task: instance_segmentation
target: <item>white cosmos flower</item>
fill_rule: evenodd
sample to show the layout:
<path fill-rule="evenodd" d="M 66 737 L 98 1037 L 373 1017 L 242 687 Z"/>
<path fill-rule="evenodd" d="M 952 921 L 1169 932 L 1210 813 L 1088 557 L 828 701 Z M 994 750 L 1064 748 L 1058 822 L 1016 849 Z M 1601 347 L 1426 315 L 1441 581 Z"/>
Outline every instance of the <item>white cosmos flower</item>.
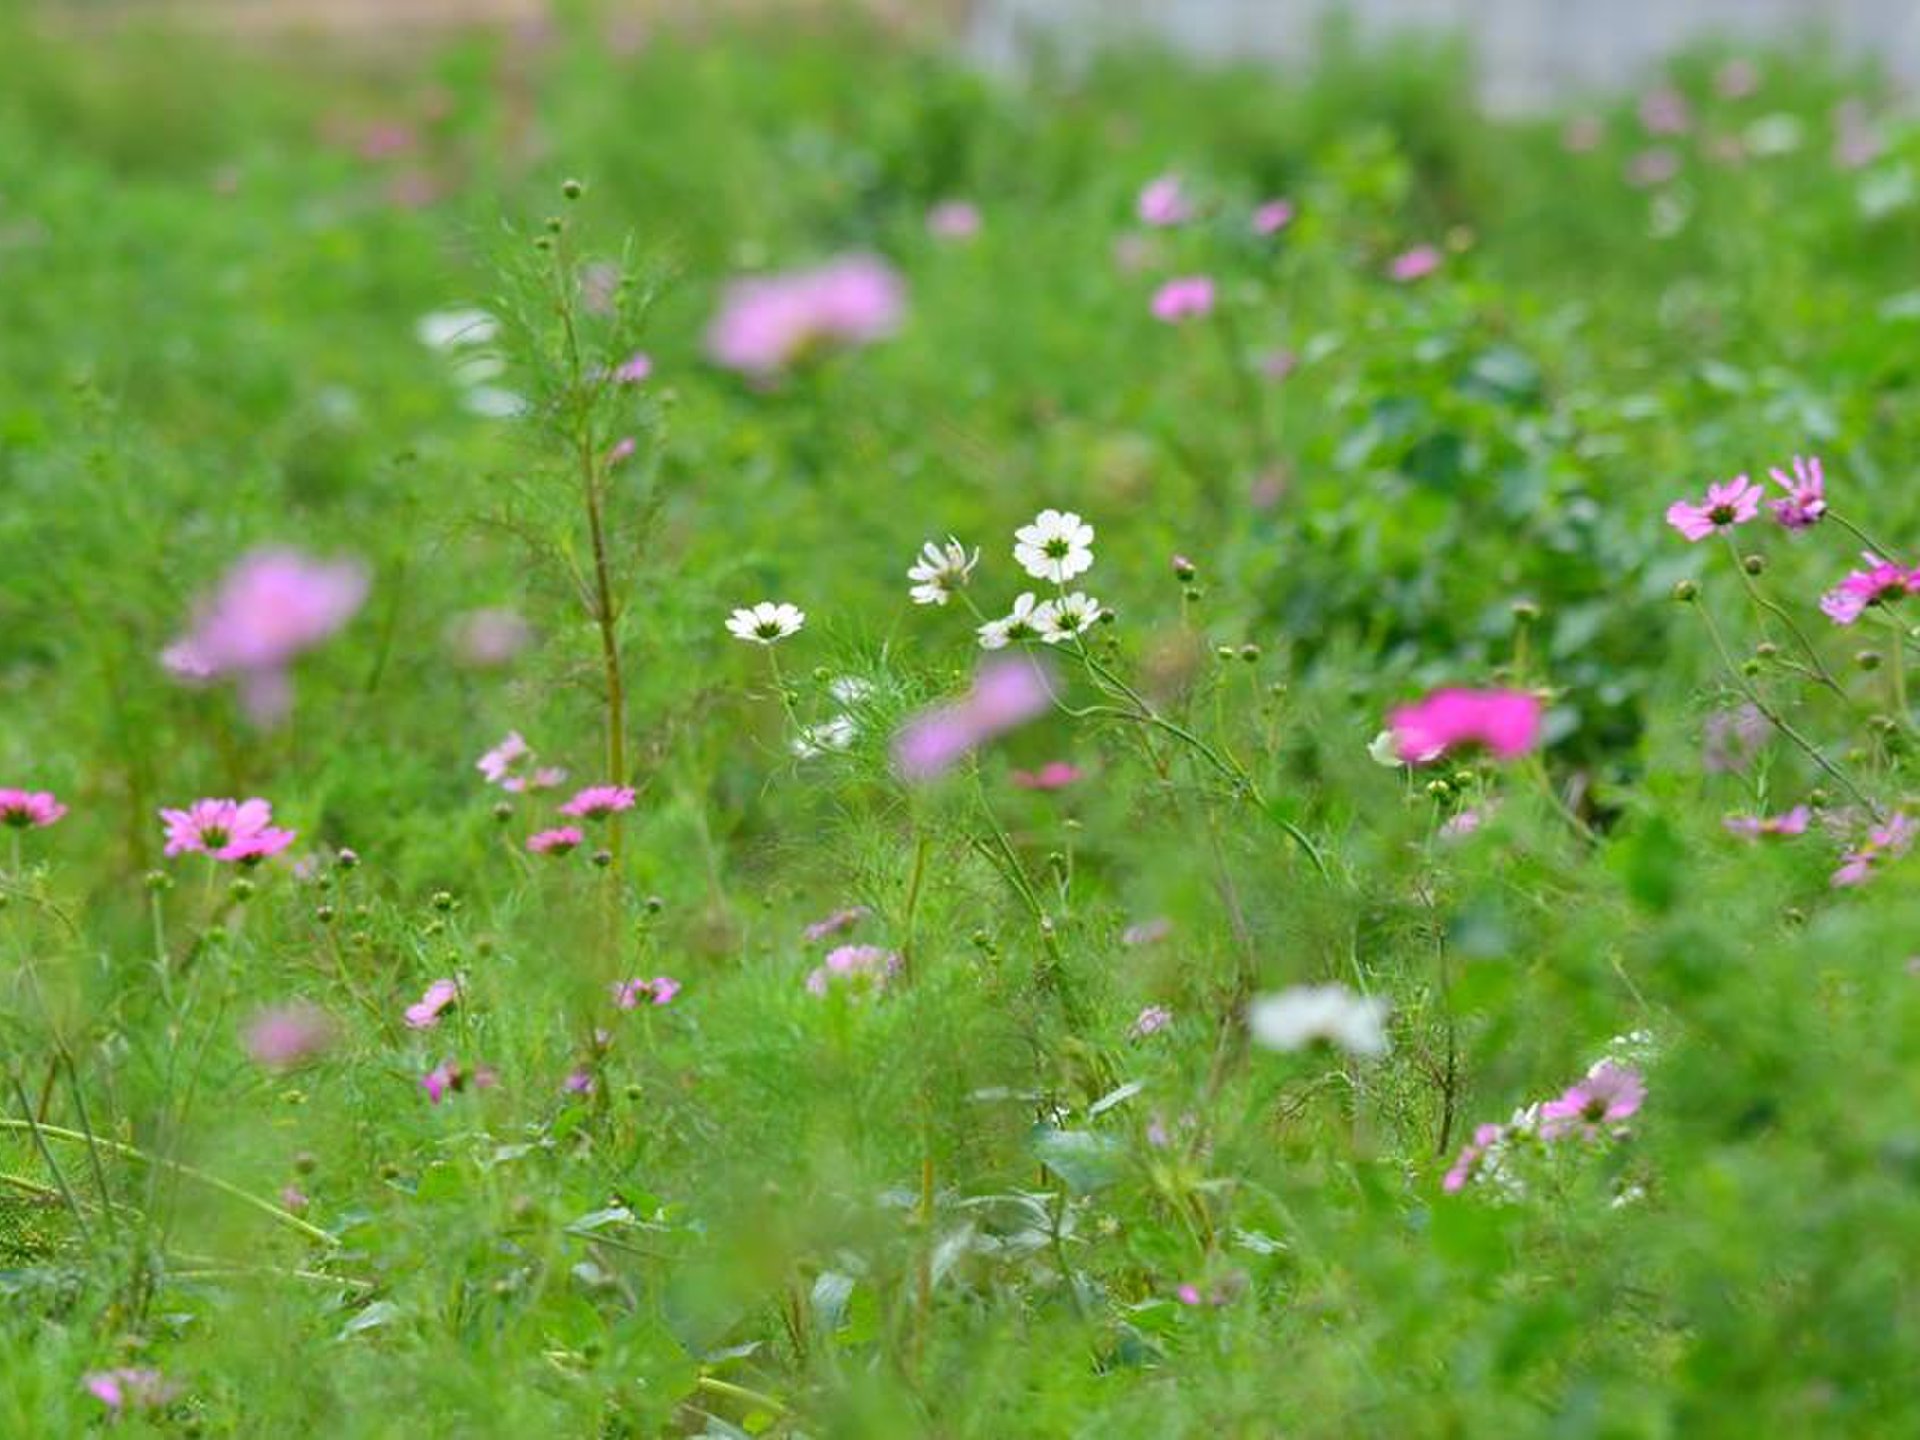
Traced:
<path fill-rule="evenodd" d="M 1098 622 L 1103 612 L 1100 604 L 1096 599 L 1080 592 L 1074 592 L 1048 602 L 1043 608 L 1045 612 L 1044 619 L 1039 620 L 1043 640 L 1052 645 L 1085 632 Z"/>
<path fill-rule="evenodd" d="M 1246 1017 L 1253 1041 L 1267 1048 L 1286 1051 L 1300 1050 L 1317 1041 L 1329 1042 L 1357 1057 L 1369 1058 L 1384 1055 L 1389 1047 L 1384 1023 L 1389 1009 L 1387 1002 L 1376 997 L 1361 996 L 1339 983 L 1299 987 L 1252 998 Z"/>
<path fill-rule="evenodd" d="M 915 604 L 945 605 L 953 592 L 966 586 L 980 553 L 976 547 L 970 554 L 958 540 L 950 536 L 943 546 L 931 541 L 925 543 L 919 557 L 907 573 L 908 578 L 916 582 L 910 591 L 910 596 Z"/>
<path fill-rule="evenodd" d="M 418 340 L 431 349 L 444 351 L 458 346 L 487 344 L 497 337 L 500 323 L 490 312 L 474 308 L 430 312 L 419 317 L 414 328 Z"/>
<path fill-rule="evenodd" d="M 1397 768 L 1405 764 L 1399 754 L 1397 737 L 1393 729 L 1381 730 L 1367 748 L 1368 757 L 1376 763 L 1391 768 Z"/>
<path fill-rule="evenodd" d="M 828 683 L 828 692 L 838 702 L 845 705 L 858 705 L 872 698 L 875 686 L 863 677 L 848 675 L 833 677 Z"/>
<path fill-rule="evenodd" d="M 996 650 L 1006 647 L 1012 641 L 1037 639 L 1045 633 L 1050 618 L 1051 602 L 1037 603 L 1033 592 L 1022 592 L 1016 599 L 1008 616 L 978 626 L 979 643 L 983 649 Z"/>
<path fill-rule="evenodd" d="M 817 725 L 803 726 L 792 743 L 793 754 L 802 759 L 814 758 L 824 753 L 846 751 L 858 735 L 858 724 L 851 715 L 839 714 Z"/>
<path fill-rule="evenodd" d="M 1055 583 L 1063 583 L 1090 569 L 1093 563 L 1091 547 L 1096 532 L 1075 513 L 1047 509 L 1040 512 L 1032 523 L 1016 530 L 1015 560 L 1033 577 Z"/>
<path fill-rule="evenodd" d="M 805 614 L 792 604 L 766 601 L 753 606 L 734 610 L 725 624 L 728 631 L 740 640 L 765 645 L 771 645 L 798 632 L 804 624 Z"/>

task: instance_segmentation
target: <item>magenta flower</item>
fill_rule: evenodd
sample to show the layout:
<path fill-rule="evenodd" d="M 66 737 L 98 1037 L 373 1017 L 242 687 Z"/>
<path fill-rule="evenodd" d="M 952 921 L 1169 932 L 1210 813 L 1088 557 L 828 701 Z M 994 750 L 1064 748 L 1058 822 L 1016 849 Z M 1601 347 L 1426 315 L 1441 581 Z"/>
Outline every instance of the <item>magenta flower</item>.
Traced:
<path fill-rule="evenodd" d="M 862 904 L 837 910 L 820 920 L 807 925 L 802 933 L 808 942 L 817 942 L 847 931 L 872 914 L 871 908 Z"/>
<path fill-rule="evenodd" d="M 495 1087 L 498 1082 L 497 1072 L 486 1064 L 469 1067 L 454 1061 L 444 1061 L 422 1076 L 419 1083 L 427 1093 L 432 1104 L 437 1105 L 449 1094 L 459 1094 L 471 1089 L 477 1092 Z"/>
<path fill-rule="evenodd" d="M 248 1022 L 243 1033 L 243 1045 L 252 1060 L 264 1068 L 276 1072 L 294 1069 L 318 1057 L 333 1045 L 337 1037 L 337 1030 L 330 1015 L 306 1001 L 259 1011 Z"/>
<path fill-rule="evenodd" d="M 165 1379 L 158 1370 L 147 1368 L 118 1367 L 110 1370 L 91 1372 L 82 1377 L 83 1388 L 115 1412 L 157 1408 L 170 1402 L 180 1394 L 179 1387 Z"/>
<path fill-rule="evenodd" d="M 1615 1127 L 1639 1111 L 1646 1095 L 1643 1079 L 1635 1069 L 1603 1060 L 1559 1098 L 1541 1106 L 1539 1132 L 1542 1138 L 1550 1141 L 1573 1136 L 1589 1140 L 1603 1137 L 1604 1127 Z"/>
<path fill-rule="evenodd" d="M 1903 597 L 1920 591 L 1920 570 L 1909 570 L 1879 558 L 1870 552 L 1864 552 L 1862 557 L 1870 568 L 1849 573 L 1840 583 L 1822 597 L 1819 609 L 1837 624 L 1852 625 L 1872 606 L 1886 606 Z"/>
<path fill-rule="evenodd" d="M 595 1088 L 595 1082 L 591 1071 L 584 1067 L 576 1067 L 562 1080 L 562 1093 L 588 1095 L 592 1094 Z"/>
<path fill-rule="evenodd" d="M 1499 759 L 1512 759 L 1533 749 L 1539 742 L 1542 723 L 1541 701 L 1530 693 L 1507 689 L 1446 688 L 1434 692 L 1418 702 L 1395 709 L 1387 716 L 1396 754 L 1405 763 L 1422 765 L 1462 746 L 1479 745 Z"/>
<path fill-rule="evenodd" d="M 1443 1179 L 1442 1186 L 1444 1192 L 1450 1194 L 1459 1193 L 1473 1177 L 1483 1157 L 1504 1135 L 1504 1127 L 1489 1123 L 1476 1127 L 1470 1142 L 1465 1145 Z"/>
<path fill-rule="evenodd" d="M 1798 805 L 1780 815 L 1768 817 L 1736 815 L 1726 817 L 1723 822 L 1724 828 L 1730 833 L 1743 838 L 1754 839 L 1765 837 L 1788 837 L 1801 835 L 1807 830 L 1812 814 L 1806 805 Z"/>
<path fill-rule="evenodd" d="M 164 854 L 169 857 L 191 852 L 203 853 L 219 861 L 252 865 L 289 847 L 296 838 L 296 832 L 273 827 L 270 803 L 259 797 L 240 802 L 229 799 L 201 799 L 184 810 L 163 809 L 158 812 L 167 829 Z"/>
<path fill-rule="evenodd" d="M 885 337 L 897 330 L 905 307 L 902 281 L 886 263 L 872 256 L 852 255 L 812 269 L 734 281 L 727 288 L 706 337 L 707 352 L 716 363 L 757 379 L 771 379 L 822 348 L 860 346 Z"/>
<path fill-rule="evenodd" d="M 653 371 L 653 361 L 646 352 L 637 351 L 613 371 L 613 378 L 617 383 L 636 385 L 642 383 L 649 378 Z"/>
<path fill-rule="evenodd" d="M 1913 844 L 1916 824 L 1902 813 L 1895 813 L 1887 821 L 1873 826 L 1856 848 L 1843 856 L 1843 865 L 1830 877 L 1831 886 L 1843 888 L 1863 884 L 1882 862 L 1905 855 Z"/>
<path fill-rule="evenodd" d="M 1048 676 L 1040 661 L 1025 655 L 994 659 L 981 666 L 968 693 L 956 701 L 924 710 L 907 720 L 893 738 L 892 751 L 896 772 L 909 781 L 925 781 L 938 777 L 980 745 L 1035 718 L 1049 708 L 1053 698 Z"/>
<path fill-rule="evenodd" d="M 0 825 L 16 829 L 50 827 L 67 813 L 67 808 L 50 792 L 7 788 L 0 790 Z"/>
<path fill-rule="evenodd" d="M 584 842 L 584 833 L 575 826 L 563 826 L 542 831 L 529 836 L 526 842 L 527 849 L 533 853 L 557 856 L 565 856 Z"/>
<path fill-rule="evenodd" d="M 1776 468 L 1770 470 L 1770 476 L 1786 493 L 1784 497 L 1770 502 L 1779 524 L 1792 531 L 1810 528 L 1822 518 L 1826 510 L 1822 464 L 1820 459 L 1795 456 L 1792 460 L 1792 479 Z"/>
<path fill-rule="evenodd" d="M 267 723 L 284 718 L 293 696 L 287 670 L 293 661 L 334 634 L 360 609 L 370 584 L 365 567 L 354 561 L 323 562 L 289 549 L 265 549 L 243 556 L 228 572 L 213 596 L 199 605 L 192 628 L 162 654 L 163 664 L 178 677 L 192 682 L 232 677 L 238 686 L 244 707 L 257 723 Z"/>
<path fill-rule="evenodd" d="M 1158 228 L 1177 226 L 1191 219 L 1194 212 L 1192 204 L 1185 192 L 1181 178 L 1174 174 L 1166 174 L 1152 180 L 1140 191 L 1136 205 L 1136 212 L 1141 223 Z"/>
<path fill-rule="evenodd" d="M 437 1025 L 442 1014 L 458 1000 L 460 992 L 458 983 L 449 977 L 431 981 L 421 999 L 403 1012 L 407 1027 L 418 1029 L 427 1029 Z"/>
<path fill-rule="evenodd" d="M 1400 254 L 1393 258 L 1388 267 L 1388 274 L 1391 279 L 1402 284 L 1411 283 L 1427 277 L 1439 269 L 1443 258 L 1441 252 L 1433 245 L 1421 245 Z"/>
<path fill-rule="evenodd" d="M 1013 770 L 1009 779 L 1019 788 L 1036 791 L 1056 791 L 1076 783 L 1083 778 L 1083 772 L 1077 767 L 1066 761 L 1056 760 L 1044 764 L 1036 770 Z"/>
<path fill-rule="evenodd" d="M 1261 204 L 1253 211 L 1252 222 L 1253 233 L 1260 236 L 1271 236 L 1288 226 L 1294 217 L 1295 209 L 1291 202 L 1284 199 L 1276 199 Z"/>
<path fill-rule="evenodd" d="M 672 1002 L 682 988 L 681 983 L 669 977 L 662 976 L 649 979 L 636 978 L 614 983 L 611 989 L 614 1002 L 621 1010 L 635 1010 L 644 1002 L 656 1006 L 663 1006 Z"/>
<path fill-rule="evenodd" d="M 898 953 L 866 944 L 837 947 L 826 955 L 822 965 L 810 972 L 805 981 L 807 992 L 823 997 L 832 989 L 843 990 L 856 997 L 882 991 L 900 968 L 901 960 Z"/>
<path fill-rule="evenodd" d="M 1729 530 L 1756 518 L 1764 491 L 1743 475 L 1726 482 L 1710 484 L 1703 502 L 1675 501 L 1665 513 L 1666 521 L 1689 541 L 1696 543 L 1715 533 Z"/>
<path fill-rule="evenodd" d="M 1153 295 L 1150 307 L 1152 314 L 1164 323 L 1177 324 L 1205 317 L 1211 313 L 1215 300 L 1215 285 L 1211 278 L 1203 276 L 1186 276 L 1168 280 Z"/>
<path fill-rule="evenodd" d="M 603 819 L 613 814 L 631 809 L 635 803 L 636 791 L 627 787 L 601 785 L 584 788 L 559 808 L 559 813 L 571 818 L 594 820 Z"/>
<path fill-rule="evenodd" d="M 928 213 L 926 222 L 929 233 L 938 238 L 948 240 L 968 240 L 977 235 L 981 227 L 981 216 L 977 206 L 965 200 L 950 199 L 936 204 Z"/>
<path fill-rule="evenodd" d="M 1138 1040 L 1164 1029 L 1172 1022 L 1173 1016 L 1171 1010 L 1164 1006 L 1150 1005 L 1143 1008 L 1129 1027 L 1128 1034 L 1131 1039 Z"/>

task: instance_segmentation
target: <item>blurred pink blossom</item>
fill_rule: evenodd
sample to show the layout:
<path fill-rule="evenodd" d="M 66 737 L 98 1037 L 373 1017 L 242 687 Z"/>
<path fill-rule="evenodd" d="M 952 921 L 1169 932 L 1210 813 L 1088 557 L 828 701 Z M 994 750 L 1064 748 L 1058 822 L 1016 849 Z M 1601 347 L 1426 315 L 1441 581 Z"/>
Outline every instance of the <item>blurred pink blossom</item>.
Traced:
<path fill-rule="evenodd" d="M 719 310 L 706 333 L 707 354 L 720 365 L 762 380 L 775 377 L 821 347 L 864 345 L 894 333 L 905 309 L 902 281 L 890 266 L 872 255 L 851 255 L 808 269 L 768 276 L 739 279 L 727 285 Z"/>
<path fill-rule="evenodd" d="M 981 666 L 968 693 L 957 700 L 925 710 L 907 720 L 894 737 L 892 751 L 896 771 L 908 781 L 925 781 L 938 777 L 980 745 L 1043 714 L 1053 701 L 1049 675 L 1038 658 L 1021 655 L 995 659 Z"/>

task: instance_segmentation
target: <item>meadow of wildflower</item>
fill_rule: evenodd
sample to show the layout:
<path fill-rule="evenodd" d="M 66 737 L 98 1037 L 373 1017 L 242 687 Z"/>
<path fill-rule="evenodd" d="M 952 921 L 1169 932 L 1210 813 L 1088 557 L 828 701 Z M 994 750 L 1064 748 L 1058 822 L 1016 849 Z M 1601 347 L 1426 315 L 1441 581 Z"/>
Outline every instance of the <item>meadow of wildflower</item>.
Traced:
<path fill-rule="evenodd" d="M 0 25 L 0 1435 L 419 1436 L 1902 1436 L 1920 1430 L 1920 868 L 1909 647 L 1920 645 L 1920 127 L 1872 79 L 1809 55 L 1685 56 L 1647 89 L 1523 123 L 1480 118 L 1457 54 L 1330 50 L 1309 74 L 1195 70 L 1127 51 L 1011 84 L 855 23 L 634 33 L 579 9 L 559 28 L 365 53 Z"/>

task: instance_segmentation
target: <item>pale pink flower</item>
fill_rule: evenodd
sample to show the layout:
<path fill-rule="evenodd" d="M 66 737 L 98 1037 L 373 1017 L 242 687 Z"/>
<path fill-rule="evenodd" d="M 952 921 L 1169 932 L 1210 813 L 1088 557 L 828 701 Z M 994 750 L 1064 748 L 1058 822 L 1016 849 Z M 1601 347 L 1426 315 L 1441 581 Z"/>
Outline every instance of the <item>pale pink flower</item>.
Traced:
<path fill-rule="evenodd" d="M 1716 533 L 1730 530 L 1757 517 L 1764 492 L 1761 487 L 1743 475 L 1728 481 L 1710 484 L 1702 502 L 1675 501 L 1665 511 L 1665 521 L 1690 542 L 1696 543 Z"/>
<path fill-rule="evenodd" d="M 50 792 L 3 788 L 0 792 L 0 825 L 15 829 L 42 828 L 53 825 L 67 813 L 67 807 Z"/>
<path fill-rule="evenodd" d="M 1420 245 L 1395 256 L 1388 266 L 1389 277 L 1399 283 L 1410 283 L 1429 276 L 1439 269 L 1443 258 L 1441 252 L 1433 245 Z"/>
<path fill-rule="evenodd" d="M 836 948 L 825 956 L 822 965 L 810 972 L 805 981 L 807 992 L 823 997 L 832 989 L 840 989 L 856 997 L 884 990 L 901 965 L 900 956 L 895 952 L 871 945 L 850 945 Z"/>
<path fill-rule="evenodd" d="M 488 1065 L 466 1066 L 456 1061 L 445 1061 L 422 1076 L 419 1082 L 433 1104 L 438 1105 L 447 1095 L 463 1093 L 469 1089 L 480 1091 L 496 1087 L 498 1080 L 497 1072 Z"/>
<path fill-rule="evenodd" d="M 1909 570 L 1866 552 L 1862 555 L 1869 568 L 1849 573 L 1840 583 L 1822 597 L 1819 609 L 1837 624 L 1852 625 L 1872 606 L 1886 606 L 1899 599 L 1920 591 L 1920 570 Z"/>
<path fill-rule="evenodd" d="M 605 464 L 609 467 L 617 465 L 632 457 L 637 452 L 637 440 L 632 436 L 625 436 L 618 440 L 608 451 L 605 457 Z"/>
<path fill-rule="evenodd" d="M 613 814 L 630 810 L 635 804 L 636 792 L 630 787 L 602 785 L 583 788 L 559 808 L 559 813 L 571 818 L 595 820 L 606 818 Z"/>
<path fill-rule="evenodd" d="M 1291 223 L 1295 213 L 1294 205 L 1286 199 L 1276 199 L 1262 203 L 1254 210 L 1251 224 L 1255 235 L 1270 236 L 1277 233 Z"/>
<path fill-rule="evenodd" d="M 1882 153 L 1883 141 L 1872 121 L 1865 105 L 1857 99 L 1847 99 L 1835 108 L 1833 115 L 1836 133 L 1833 151 L 1833 162 L 1842 169 L 1858 169 L 1872 163 Z"/>
<path fill-rule="evenodd" d="M 981 228 L 981 216 L 977 207 L 970 201 L 951 199 L 936 204 L 929 210 L 926 222 L 929 233 L 938 238 L 948 240 L 967 240 L 976 236 Z"/>
<path fill-rule="evenodd" d="M 1016 769 L 1009 774 L 1012 783 L 1022 789 L 1038 791 L 1053 791 L 1065 788 L 1083 779 L 1083 772 L 1068 761 L 1055 760 L 1046 763 L 1032 771 Z"/>
<path fill-rule="evenodd" d="M 1625 177 L 1628 183 L 1637 188 L 1649 188 L 1665 184 L 1675 178 L 1681 170 L 1682 160 L 1678 152 L 1666 146 L 1654 146 L 1638 152 L 1630 158 L 1626 166 Z"/>
<path fill-rule="evenodd" d="M 1164 323 L 1177 324 L 1205 317 L 1213 311 L 1215 300 L 1215 284 L 1211 278 L 1203 276 L 1186 276 L 1169 279 L 1153 295 L 1150 307 L 1152 314 Z"/>
<path fill-rule="evenodd" d="M 448 638 L 455 655 L 462 663 L 477 668 L 497 668 L 507 665 L 519 655 L 532 640 L 532 630 L 527 621 L 514 610 L 503 608 L 487 608 L 473 611 L 455 617 L 448 630 Z"/>
<path fill-rule="evenodd" d="M 500 788 L 510 793 L 520 793 L 557 788 L 567 777 L 568 771 L 561 767 L 544 766 L 535 768 L 525 775 L 512 775 L 500 782 Z"/>
<path fill-rule="evenodd" d="M 1542 1138 L 1551 1141 L 1571 1136 L 1595 1140 L 1639 1111 L 1645 1099 L 1645 1086 L 1639 1071 L 1604 1060 L 1560 1097 L 1541 1106 L 1539 1132 Z"/>
<path fill-rule="evenodd" d="M 311 1203 L 310 1198 L 297 1185 L 289 1184 L 282 1188 L 279 1197 L 282 1208 L 296 1215 L 303 1214 L 309 1209 Z"/>
<path fill-rule="evenodd" d="M 1740 815 L 1727 816 L 1722 823 L 1730 834 L 1749 839 L 1798 836 L 1806 832 L 1812 814 L 1806 805 L 1799 805 L 1781 814 L 1769 817 Z"/>
<path fill-rule="evenodd" d="M 1159 229 L 1184 224 L 1193 217 L 1194 207 L 1186 194 L 1181 178 L 1173 173 L 1154 178 L 1141 191 L 1136 202 L 1136 213 L 1142 223 Z"/>
<path fill-rule="evenodd" d="M 644 1003 L 661 1007 L 672 1002 L 682 988 L 681 983 L 671 977 L 660 976 L 649 979 L 636 978 L 614 983 L 611 990 L 614 1002 L 621 1010 L 634 1010 Z"/>
<path fill-rule="evenodd" d="M 533 752 L 519 732 L 515 730 L 509 732 L 505 738 L 478 759 L 475 765 L 489 784 L 502 784 L 521 761 L 531 756 Z"/>
<path fill-rule="evenodd" d="M 163 809 L 158 812 L 167 829 L 164 854 L 169 857 L 192 852 L 204 853 L 219 861 L 253 864 L 292 845 L 296 832 L 273 827 L 270 802 L 254 797 L 241 803 L 230 799 L 201 799 L 185 810 Z"/>
<path fill-rule="evenodd" d="M 450 978 L 442 978 L 431 981 L 419 1001 L 407 1007 L 404 1013 L 406 1026 L 416 1029 L 426 1029 L 437 1025 L 442 1014 L 458 1000 L 461 991 L 458 983 Z"/>
<path fill-rule="evenodd" d="M 1049 677 L 1038 660 L 1024 655 L 994 659 L 981 666 L 968 693 L 956 701 L 926 710 L 907 720 L 893 738 L 892 753 L 896 771 L 909 781 L 925 781 L 939 776 L 980 745 L 1043 714 L 1053 702 Z"/>
<path fill-rule="evenodd" d="M 562 1093 L 589 1095 L 595 1091 L 595 1082 L 592 1072 L 584 1067 L 576 1067 L 562 1080 Z"/>
<path fill-rule="evenodd" d="M 1189 1282 L 1178 1286 L 1175 1293 L 1177 1298 L 1181 1304 L 1191 1307 L 1199 1307 L 1203 1302 L 1202 1293 L 1196 1285 Z"/>
<path fill-rule="evenodd" d="M 541 855 L 565 856 L 584 842 L 584 833 L 576 827 L 566 826 L 538 832 L 528 837 L 526 843 L 528 850 Z"/>
<path fill-rule="evenodd" d="M 1459 1193 L 1473 1177 L 1483 1156 L 1502 1138 L 1505 1132 L 1501 1125 L 1488 1123 L 1476 1127 L 1470 1142 L 1465 1145 L 1443 1179 L 1442 1186 L 1444 1192 L 1450 1194 Z"/>
<path fill-rule="evenodd" d="M 1561 142 L 1564 149 L 1570 153 L 1586 153 L 1597 149 L 1603 141 L 1605 133 L 1604 123 L 1599 117 L 1589 114 L 1574 117 L 1568 121 L 1562 133 Z"/>
<path fill-rule="evenodd" d="M 1539 743 L 1542 720 L 1542 703 L 1531 693 L 1508 689 L 1447 688 L 1434 692 L 1418 702 L 1393 710 L 1388 717 L 1388 729 L 1393 733 L 1395 749 L 1401 760 L 1411 764 L 1425 763 L 1459 747 L 1481 745 L 1498 759 L 1512 759 L 1533 749 Z"/>
<path fill-rule="evenodd" d="M 1129 1028 L 1128 1034 L 1131 1039 L 1142 1039 L 1167 1027 L 1172 1022 L 1173 1016 L 1171 1010 L 1164 1006 L 1148 1005 L 1141 1010 Z"/>
<path fill-rule="evenodd" d="M 329 1014 L 306 1001 L 259 1011 L 247 1022 L 242 1036 L 244 1048 L 253 1061 L 269 1071 L 284 1071 L 294 1069 L 321 1055 L 335 1043 L 338 1030 Z"/>
<path fill-rule="evenodd" d="M 365 567 L 354 561 L 320 562 L 291 549 L 265 549 L 243 556 L 229 571 L 213 595 L 199 605 L 190 631 L 162 653 L 163 663 L 179 677 L 191 680 L 234 678 L 250 716 L 260 723 L 282 718 L 292 702 L 287 670 L 293 661 L 334 634 L 360 609 L 370 583 Z"/>
<path fill-rule="evenodd" d="M 620 384 L 636 385 L 642 383 L 650 377 L 654 368 L 652 358 L 645 351 L 636 351 L 613 371 L 613 379 Z"/>
<path fill-rule="evenodd" d="M 1646 92 L 1639 102 L 1639 119 L 1647 133 L 1655 135 L 1672 135 L 1685 133 L 1691 127 L 1691 113 L 1685 95 L 1670 85 L 1661 85 Z"/>
<path fill-rule="evenodd" d="M 119 1367 L 110 1370 L 91 1372 L 83 1377 L 82 1386 L 111 1410 L 118 1412 L 156 1408 L 166 1405 L 179 1395 L 180 1387 L 164 1378 L 159 1371 L 148 1368 Z"/>
<path fill-rule="evenodd" d="M 1776 468 L 1770 469 L 1770 476 L 1786 493 L 1784 497 L 1770 502 L 1779 524 L 1792 531 L 1810 528 L 1820 520 L 1826 511 L 1823 470 L 1820 459 L 1795 456 L 1792 460 L 1792 478 Z"/>
<path fill-rule="evenodd" d="M 1735 57 L 1725 62 L 1715 73 L 1713 82 L 1716 93 L 1723 98 L 1733 100 L 1747 98 L 1758 90 L 1760 82 L 1760 72 L 1752 61 L 1743 57 Z"/>
<path fill-rule="evenodd" d="M 898 275 L 883 261 L 867 255 L 846 256 L 815 268 L 779 275 L 735 280 L 727 288 L 706 337 L 707 352 L 716 363 L 760 380 L 775 377 L 820 348 L 861 346 L 894 333 L 904 312 L 904 290 Z"/>
<path fill-rule="evenodd" d="M 807 925 L 803 932 L 804 938 L 811 942 L 816 942 L 847 931 L 872 914 L 871 908 L 864 905 L 856 905 L 835 911 L 822 919 Z"/>
<path fill-rule="evenodd" d="M 1902 856 L 1910 850 L 1915 836 L 1916 824 L 1903 813 L 1896 813 L 1882 823 L 1872 826 L 1857 847 L 1843 856 L 1843 864 L 1831 877 L 1831 885 L 1842 888 L 1860 885 L 1870 878 L 1876 867 L 1885 861 Z"/>
<path fill-rule="evenodd" d="M 1298 367 L 1300 358 L 1296 351 L 1281 348 L 1262 351 L 1255 358 L 1254 367 L 1267 380 L 1277 383 L 1289 378 Z"/>
<path fill-rule="evenodd" d="M 1442 840 L 1455 841 L 1464 839 L 1477 831 L 1497 813 L 1498 807 L 1497 802 L 1489 801 L 1482 804 L 1469 806 L 1449 817 L 1439 828 L 1438 833 Z"/>
<path fill-rule="evenodd" d="M 1703 769 L 1710 773 L 1741 773 L 1750 765 L 1772 730 L 1772 724 L 1759 709 L 1748 702 L 1730 710 L 1716 712 L 1708 717 L 1704 726 L 1702 756 Z"/>
<path fill-rule="evenodd" d="M 1172 933 L 1172 922 L 1164 917 L 1155 917 L 1128 925 L 1121 933 L 1121 943 L 1130 948 L 1142 947 L 1162 942 Z"/>

